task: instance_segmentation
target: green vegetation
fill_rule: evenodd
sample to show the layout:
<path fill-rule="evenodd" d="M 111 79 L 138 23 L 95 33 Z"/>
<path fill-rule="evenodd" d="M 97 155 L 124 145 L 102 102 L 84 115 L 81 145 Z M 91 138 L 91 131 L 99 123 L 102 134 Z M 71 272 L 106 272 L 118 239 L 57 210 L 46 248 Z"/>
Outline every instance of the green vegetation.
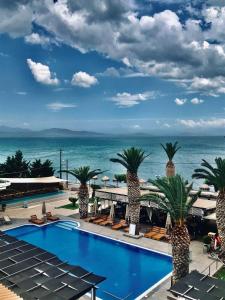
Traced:
<path fill-rule="evenodd" d="M 56 207 L 56 209 L 63 208 L 68 209 L 75 210 L 79 208 L 79 205 L 77 204 L 75 204 L 75 206 L 71 203 L 58 207 Z"/>
<path fill-rule="evenodd" d="M 225 281 L 225 267 L 223 267 L 218 271 L 217 272 L 215 275 L 215 277 L 221 279 Z"/>
<path fill-rule="evenodd" d="M 24 178 L 31 177 L 42 177 L 53 176 L 54 174 L 54 170 L 52 166 L 52 162 L 48 159 L 43 162 L 39 159 L 37 159 L 33 162 L 32 163 L 24 159 L 22 151 L 18 150 L 15 154 L 16 155 L 8 156 L 5 162 L 1 164 L 0 165 L 0 176 L 2 177 L 9 178 L 26 177 Z"/>
<path fill-rule="evenodd" d="M 145 195 L 140 198 L 141 200 L 152 201 L 158 204 L 159 208 L 160 208 L 170 215 L 172 223 L 172 228 L 170 232 L 170 240 L 172 248 L 173 258 L 173 272 L 172 279 L 174 283 L 184 277 L 189 273 L 189 254 L 190 238 L 186 224 L 186 219 L 188 215 L 189 211 L 196 199 L 195 197 L 191 198 L 189 196 L 190 192 L 192 188 L 192 184 L 186 186 L 185 180 L 179 175 L 174 176 L 161 178 L 159 178 L 150 182 L 158 188 L 161 192 L 163 196 L 156 194 L 149 194 Z"/>
<path fill-rule="evenodd" d="M 78 195 L 79 201 L 79 208 L 80 218 L 86 218 L 88 215 L 89 192 L 87 183 L 96 176 L 103 173 L 104 172 L 99 169 L 97 169 L 91 170 L 89 166 L 83 166 L 83 167 L 72 169 L 74 170 L 62 170 L 62 172 L 68 173 L 72 175 L 78 180 L 79 180 L 80 184 Z"/>

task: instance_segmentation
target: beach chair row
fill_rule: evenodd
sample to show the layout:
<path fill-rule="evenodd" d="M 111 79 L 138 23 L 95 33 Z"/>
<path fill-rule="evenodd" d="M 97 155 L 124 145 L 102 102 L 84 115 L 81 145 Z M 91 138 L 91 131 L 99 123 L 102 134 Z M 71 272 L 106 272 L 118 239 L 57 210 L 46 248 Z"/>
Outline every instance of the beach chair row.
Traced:
<path fill-rule="evenodd" d="M 162 239 L 168 240 L 167 229 L 165 228 L 154 226 L 150 229 L 150 231 L 144 234 L 144 237 L 149 238 L 156 240 L 164 240 Z"/>
<path fill-rule="evenodd" d="M 121 219 L 119 222 L 115 223 L 113 219 L 109 218 L 111 217 L 107 215 L 100 215 L 102 216 L 97 216 L 91 217 L 84 219 L 84 221 L 89 222 L 91 222 L 98 225 L 105 226 L 112 226 L 110 227 L 114 230 L 124 229 L 125 231 L 129 231 L 129 226 L 126 221 L 127 220 Z"/>

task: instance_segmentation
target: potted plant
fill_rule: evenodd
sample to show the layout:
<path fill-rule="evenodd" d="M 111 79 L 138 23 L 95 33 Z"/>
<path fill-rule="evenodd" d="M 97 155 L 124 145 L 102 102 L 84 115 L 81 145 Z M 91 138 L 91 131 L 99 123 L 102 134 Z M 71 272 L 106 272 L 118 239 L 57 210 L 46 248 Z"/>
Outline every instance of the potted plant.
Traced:
<path fill-rule="evenodd" d="M 73 207 L 75 207 L 78 200 L 78 198 L 73 197 L 69 197 L 69 201 L 72 203 Z"/>

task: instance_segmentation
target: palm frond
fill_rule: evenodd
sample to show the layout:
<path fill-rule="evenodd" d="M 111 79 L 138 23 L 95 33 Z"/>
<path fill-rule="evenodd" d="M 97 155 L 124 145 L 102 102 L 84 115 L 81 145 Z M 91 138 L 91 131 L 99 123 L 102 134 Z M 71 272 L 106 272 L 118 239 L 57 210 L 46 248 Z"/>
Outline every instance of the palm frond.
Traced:
<path fill-rule="evenodd" d="M 186 186 L 186 181 L 179 175 L 174 176 L 170 177 L 159 178 L 155 180 L 150 180 L 151 183 L 158 188 L 163 195 L 162 197 L 156 194 L 155 195 L 151 194 L 142 196 L 139 201 L 151 201 L 157 203 L 159 207 L 165 211 L 170 214 L 171 218 L 174 222 L 178 222 L 183 223 L 187 216 L 189 211 L 195 200 L 189 197 L 189 194 L 193 184 Z"/>
<path fill-rule="evenodd" d="M 193 178 L 200 179 L 205 179 L 205 182 L 210 185 L 213 185 L 216 191 L 218 190 L 222 192 L 225 188 L 225 160 L 220 157 L 219 157 L 215 159 L 215 167 L 205 160 L 202 160 L 201 167 L 203 168 L 198 168 L 194 170 L 194 174 L 192 176 Z"/>
<path fill-rule="evenodd" d="M 81 184 L 85 184 L 89 181 L 95 176 L 96 176 L 105 172 L 106 171 L 102 171 L 99 169 L 90 170 L 90 167 L 88 166 L 81 166 L 83 167 L 76 168 L 72 170 L 63 170 L 60 172 L 68 173 L 72 175 L 78 179 Z"/>
<path fill-rule="evenodd" d="M 129 171 L 133 173 L 137 173 L 138 169 L 141 164 L 149 155 L 150 154 L 145 154 L 145 153 L 142 149 L 138 148 L 131 147 L 131 148 L 123 150 L 123 152 L 121 153 L 117 153 L 118 158 L 111 158 L 110 161 L 121 164 L 123 166 Z"/>
<path fill-rule="evenodd" d="M 173 158 L 176 153 L 179 149 L 182 149 L 180 148 L 182 147 L 178 146 L 178 142 L 176 141 L 174 144 L 170 143 L 166 143 L 165 145 L 161 144 L 162 148 L 163 148 L 167 155 L 169 160 L 172 161 Z"/>

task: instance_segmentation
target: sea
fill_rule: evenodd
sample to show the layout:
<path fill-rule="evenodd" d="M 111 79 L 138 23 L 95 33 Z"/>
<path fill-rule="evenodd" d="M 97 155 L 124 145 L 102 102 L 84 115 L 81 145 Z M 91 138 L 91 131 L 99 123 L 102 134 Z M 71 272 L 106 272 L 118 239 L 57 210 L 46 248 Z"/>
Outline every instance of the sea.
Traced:
<path fill-rule="evenodd" d="M 132 146 L 142 148 L 150 156 L 144 161 L 139 170 L 139 177 L 148 180 L 149 178 L 154 179 L 158 176 L 164 176 L 167 159 L 166 155 L 160 144 L 178 141 L 181 148 L 175 156 L 174 161 L 176 165 L 176 172 L 180 174 L 187 180 L 192 181 L 192 175 L 195 168 L 199 167 L 202 159 L 205 159 L 211 163 L 213 163 L 216 157 L 225 157 L 225 138 L 221 136 L 219 137 L 196 137 L 148 137 L 144 136 L 140 137 L 128 136 L 129 137 L 122 136 L 118 137 L 114 136 L 103 136 L 99 137 L 60 138 L 0 138 L 0 162 L 4 162 L 8 155 L 13 155 L 17 149 L 22 151 L 25 159 L 32 162 L 35 159 L 48 159 L 52 160 L 54 167 L 56 176 L 59 176 L 60 156 L 60 148 L 62 151 L 62 168 L 66 169 L 66 160 L 68 160 L 69 169 L 76 168 L 82 166 L 89 166 L 93 169 L 99 168 L 105 171 L 105 175 L 109 176 L 112 182 L 113 174 L 124 173 L 124 168 L 118 164 L 110 162 L 110 158 L 114 157 L 123 150 Z M 63 174 L 64 179 L 67 176 Z M 75 179 L 70 177 L 71 181 Z M 198 182 L 193 183 L 198 185 Z"/>

